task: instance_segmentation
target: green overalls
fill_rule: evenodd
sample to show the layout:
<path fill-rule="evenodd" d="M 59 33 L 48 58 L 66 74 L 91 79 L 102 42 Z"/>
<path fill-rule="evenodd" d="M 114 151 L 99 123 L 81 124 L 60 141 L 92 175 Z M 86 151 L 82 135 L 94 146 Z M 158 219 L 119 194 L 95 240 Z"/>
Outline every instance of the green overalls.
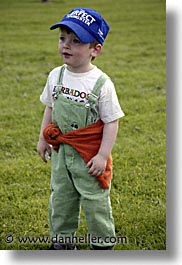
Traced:
<path fill-rule="evenodd" d="M 79 223 L 80 204 L 85 214 L 89 235 L 97 237 L 107 238 L 107 242 L 108 242 L 108 237 L 114 237 L 115 235 L 114 221 L 112 216 L 112 212 L 109 194 L 110 192 L 110 188 L 105 190 L 101 189 L 98 182 L 95 177 L 89 174 L 84 161 L 76 150 L 75 150 L 69 145 L 65 144 L 61 144 L 58 153 L 52 149 L 51 161 L 52 165 L 51 176 L 51 191 L 49 210 L 50 233 L 51 237 L 63 237 L 74 236 Z M 83 128 L 87 125 L 94 123 L 97 118 L 97 111 L 95 105 L 102 86 L 108 77 L 106 75 L 102 75 L 98 80 L 95 85 L 92 92 L 89 96 L 88 103 L 82 103 L 70 100 L 65 98 L 61 95 L 62 79 L 65 68 L 65 66 L 63 66 L 60 71 L 57 89 L 53 95 L 54 99 L 52 114 L 52 122 L 59 126 L 62 132 L 65 133 L 71 130 L 76 129 Z M 94 244 L 98 246 L 105 246 L 114 245 L 111 243 L 100 242 Z"/>

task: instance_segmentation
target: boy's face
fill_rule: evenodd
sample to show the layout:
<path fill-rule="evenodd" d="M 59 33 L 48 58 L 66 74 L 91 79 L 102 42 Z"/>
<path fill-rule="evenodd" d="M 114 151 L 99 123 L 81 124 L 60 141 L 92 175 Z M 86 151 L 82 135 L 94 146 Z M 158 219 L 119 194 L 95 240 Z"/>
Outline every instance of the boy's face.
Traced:
<path fill-rule="evenodd" d="M 91 61 L 92 57 L 96 57 L 100 54 L 101 48 L 102 47 L 99 43 L 99 53 L 98 51 L 95 47 L 91 47 L 91 45 L 82 43 L 78 38 L 73 32 L 68 32 L 65 30 L 61 30 L 59 42 L 58 47 L 60 53 L 63 59 L 64 63 L 68 65 L 68 69 L 73 72 L 81 73 L 82 72 L 86 72 L 90 70 L 91 68 Z"/>

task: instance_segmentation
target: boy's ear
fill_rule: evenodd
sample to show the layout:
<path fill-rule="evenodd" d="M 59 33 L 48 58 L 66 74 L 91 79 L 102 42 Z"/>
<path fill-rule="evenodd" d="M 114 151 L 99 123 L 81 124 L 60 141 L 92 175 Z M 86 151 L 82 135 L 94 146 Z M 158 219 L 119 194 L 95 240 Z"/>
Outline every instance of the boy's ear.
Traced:
<path fill-rule="evenodd" d="M 102 45 L 100 44 L 96 44 L 92 49 L 91 57 L 92 56 L 93 57 L 97 57 L 99 54 L 100 56 L 100 54 L 102 50 Z"/>

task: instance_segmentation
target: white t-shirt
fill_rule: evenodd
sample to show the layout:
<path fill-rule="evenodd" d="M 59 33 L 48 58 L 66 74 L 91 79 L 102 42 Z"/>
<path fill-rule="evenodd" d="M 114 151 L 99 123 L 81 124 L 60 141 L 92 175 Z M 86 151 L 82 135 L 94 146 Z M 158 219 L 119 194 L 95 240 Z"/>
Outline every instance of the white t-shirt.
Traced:
<path fill-rule="evenodd" d="M 97 80 L 103 72 L 95 66 L 93 69 L 85 73 L 75 73 L 71 72 L 66 68 L 63 75 L 62 85 L 61 92 L 64 97 L 73 100 L 80 102 L 88 102 L 88 94 L 92 92 L 94 86 Z M 104 123 L 108 123 L 120 118 L 124 116 L 124 114 L 120 107 L 113 82 L 109 78 L 105 83 L 101 89 L 101 92 L 98 99 L 98 107 L 100 118 Z M 61 67 L 57 67 L 51 71 L 48 77 L 47 82 L 43 91 L 40 97 L 41 102 L 47 106 L 52 107 L 54 102 L 52 95 L 57 85 Z"/>

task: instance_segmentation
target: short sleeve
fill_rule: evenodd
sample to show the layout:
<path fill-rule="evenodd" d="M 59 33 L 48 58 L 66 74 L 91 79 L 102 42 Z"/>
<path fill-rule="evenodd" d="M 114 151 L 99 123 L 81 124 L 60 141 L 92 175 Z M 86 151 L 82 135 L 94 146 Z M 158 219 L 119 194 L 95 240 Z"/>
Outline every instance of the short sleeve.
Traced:
<path fill-rule="evenodd" d="M 107 80 L 102 88 L 99 99 L 99 112 L 101 120 L 105 123 L 108 123 L 120 118 L 124 116 L 124 113 L 121 108 L 116 92 L 113 82 L 109 79 L 110 80 Z"/>
<path fill-rule="evenodd" d="M 56 85 L 57 85 L 59 75 L 61 67 L 57 67 L 55 68 L 49 73 L 46 84 L 42 93 L 40 97 L 40 101 L 47 106 L 52 107 L 53 101 L 52 94 Z"/>
<path fill-rule="evenodd" d="M 50 78 L 50 73 L 49 76 L 48 76 L 46 84 L 42 93 L 40 97 L 40 101 L 47 106 L 52 107 L 52 101 L 53 103 L 52 96 L 52 90 L 50 82 L 51 76 Z"/>

